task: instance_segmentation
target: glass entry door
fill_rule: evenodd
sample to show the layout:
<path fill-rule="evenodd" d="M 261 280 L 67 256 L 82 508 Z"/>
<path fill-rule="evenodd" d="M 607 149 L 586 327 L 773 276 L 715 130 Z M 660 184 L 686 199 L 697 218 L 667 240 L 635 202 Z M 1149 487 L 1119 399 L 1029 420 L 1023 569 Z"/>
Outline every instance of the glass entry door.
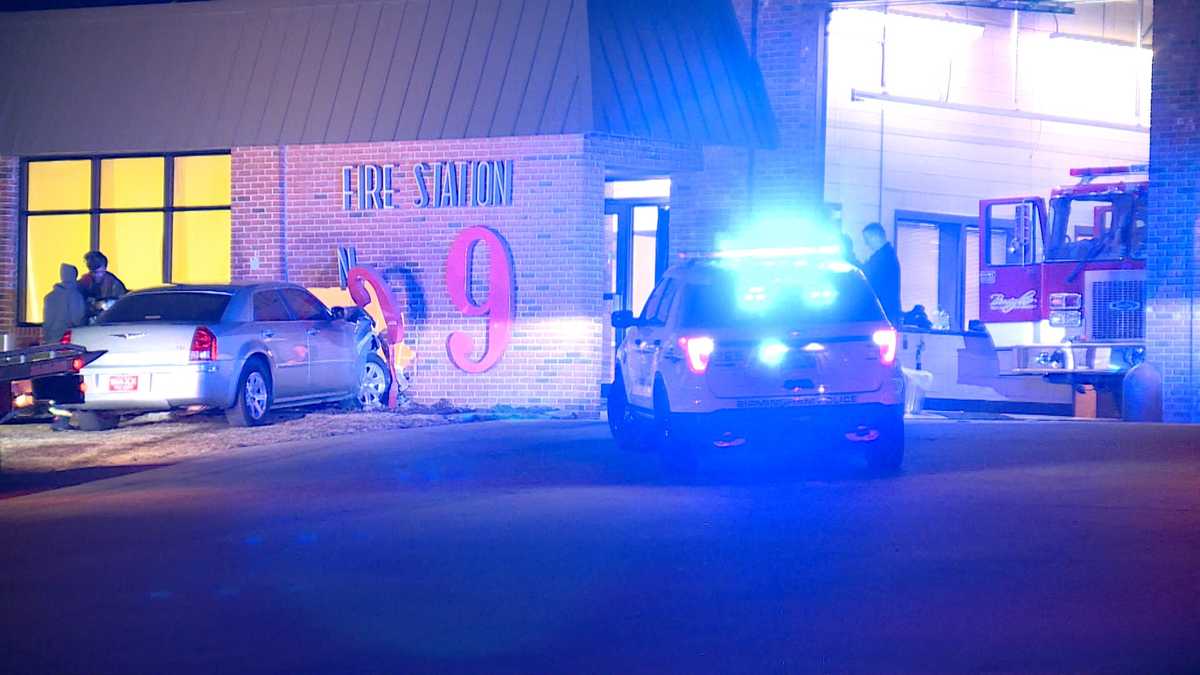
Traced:
<path fill-rule="evenodd" d="M 605 296 L 611 303 L 611 311 L 626 310 L 639 314 L 649 295 L 667 267 L 669 215 L 668 207 L 656 204 L 633 204 L 611 201 L 606 204 L 606 225 L 608 229 L 610 286 Z"/>

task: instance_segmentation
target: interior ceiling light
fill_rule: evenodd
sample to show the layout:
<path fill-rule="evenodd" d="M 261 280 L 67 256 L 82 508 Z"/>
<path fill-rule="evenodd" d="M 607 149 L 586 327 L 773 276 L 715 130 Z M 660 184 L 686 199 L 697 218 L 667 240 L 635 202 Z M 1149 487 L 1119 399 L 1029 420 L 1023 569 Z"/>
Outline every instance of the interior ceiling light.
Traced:
<path fill-rule="evenodd" d="M 833 8 L 868 7 L 897 7 L 923 5 L 937 5 L 1004 10 L 1008 11 L 1039 12 L 1061 14 L 1074 14 L 1075 8 L 1071 6 L 1088 0 L 1078 0 L 1074 2 L 1070 0 L 834 0 Z"/>

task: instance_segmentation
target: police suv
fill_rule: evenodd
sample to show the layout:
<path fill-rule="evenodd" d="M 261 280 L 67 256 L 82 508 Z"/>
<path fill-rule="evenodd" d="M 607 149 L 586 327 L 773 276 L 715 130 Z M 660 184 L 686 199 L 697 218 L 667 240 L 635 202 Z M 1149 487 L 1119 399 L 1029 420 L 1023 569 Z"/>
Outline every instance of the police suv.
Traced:
<path fill-rule="evenodd" d="M 615 374 L 607 399 L 608 421 L 619 446 L 637 446 L 647 433 L 664 459 L 689 467 L 700 447 L 732 447 L 761 438 L 793 444 L 837 442 L 862 449 L 872 469 L 886 474 L 900 469 L 904 450 L 904 381 L 897 360 L 897 334 L 886 318 L 871 287 L 857 268 L 835 257 L 829 249 L 747 249 L 687 260 L 668 269 L 637 317 L 626 310 L 613 314 L 613 326 L 625 334 L 618 344 Z"/>

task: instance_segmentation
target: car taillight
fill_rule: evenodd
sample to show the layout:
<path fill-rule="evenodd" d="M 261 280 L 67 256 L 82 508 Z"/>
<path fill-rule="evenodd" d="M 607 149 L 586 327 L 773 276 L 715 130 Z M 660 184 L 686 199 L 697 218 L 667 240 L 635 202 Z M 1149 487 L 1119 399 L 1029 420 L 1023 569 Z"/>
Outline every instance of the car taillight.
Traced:
<path fill-rule="evenodd" d="M 882 329 L 875 332 L 872 337 L 874 344 L 878 346 L 880 361 L 886 365 L 892 364 L 895 360 L 897 349 L 897 332 L 893 329 Z"/>
<path fill-rule="evenodd" d="M 707 369 L 710 358 L 715 348 L 715 341 L 710 337 L 684 337 L 679 339 L 679 346 L 685 352 L 689 369 L 693 374 L 703 374 Z"/>
<path fill-rule="evenodd" d="M 218 349 L 217 344 L 217 339 L 211 330 L 205 327 L 197 327 L 194 332 L 192 338 L 189 357 L 191 361 L 213 361 L 217 360 Z"/>
<path fill-rule="evenodd" d="M 72 338 L 72 330 L 67 330 L 62 336 L 59 341 L 62 344 L 67 345 L 71 344 Z"/>

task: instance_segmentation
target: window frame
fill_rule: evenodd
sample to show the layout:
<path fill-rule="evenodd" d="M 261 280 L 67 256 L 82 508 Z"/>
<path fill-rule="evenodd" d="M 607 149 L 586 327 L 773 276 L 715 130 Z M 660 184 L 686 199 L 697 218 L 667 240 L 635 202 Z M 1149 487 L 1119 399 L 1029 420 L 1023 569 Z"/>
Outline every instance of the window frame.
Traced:
<path fill-rule="evenodd" d="M 161 213 L 163 217 L 163 244 L 162 259 L 164 284 L 172 284 L 173 222 L 175 212 L 201 212 L 232 211 L 232 194 L 228 205 L 176 206 L 174 202 L 174 159 L 182 157 L 231 155 L 231 149 L 194 150 L 196 151 L 36 156 L 22 156 L 19 161 L 19 196 L 17 241 L 17 325 L 21 327 L 37 327 L 43 324 L 27 321 L 26 288 L 28 243 L 28 217 L 36 216 L 88 215 L 90 219 L 90 250 L 98 250 L 100 241 L 100 223 L 102 215 L 130 213 Z M 150 208 L 101 208 L 101 162 L 106 159 L 163 158 L 163 206 Z M 90 209 L 30 211 L 28 207 L 29 189 L 29 164 L 53 161 L 90 161 Z"/>
<path fill-rule="evenodd" d="M 267 288 L 265 289 L 257 289 L 252 292 L 250 300 L 251 321 L 255 323 L 276 323 L 297 321 L 298 320 L 284 296 L 279 288 Z M 260 296 L 264 296 L 269 294 L 276 296 L 278 302 L 287 318 L 279 319 L 275 319 L 259 318 L 257 301 Z"/>
<path fill-rule="evenodd" d="M 333 317 L 328 307 L 318 298 L 310 292 L 303 288 L 285 287 L 276 289 L 288 309 L 294 320 L 299 321 L 322 322 L 327 322 L 332 321 Z M 299 310 L 289 299 L 289 293 L 294 293 L 303 297 L 315 304 L 315 306 L 321 310 L 321 315 L 317 318 L 304 318 L 300 315 Z"/>

